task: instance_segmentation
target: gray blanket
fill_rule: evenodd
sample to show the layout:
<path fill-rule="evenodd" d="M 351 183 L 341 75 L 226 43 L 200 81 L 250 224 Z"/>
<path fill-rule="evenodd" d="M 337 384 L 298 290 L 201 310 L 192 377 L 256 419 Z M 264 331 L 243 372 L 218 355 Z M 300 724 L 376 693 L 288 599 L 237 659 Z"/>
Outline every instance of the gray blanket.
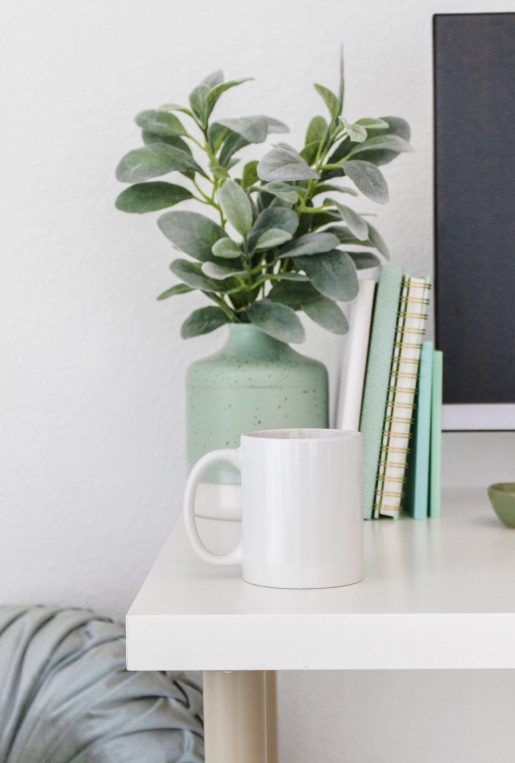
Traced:
<path fill-rule="evenodd" d="M 151 672 L 130 673 L 125 670 L 125 636 L 123 628 L 109 619 L 97 616 L 89 611 L 38 606 L 29 608 L 0 607 L 0 763 L 148 763 L 200 763 L 203 759 L 202 697 L 200 687 L 183 675 Z"/>

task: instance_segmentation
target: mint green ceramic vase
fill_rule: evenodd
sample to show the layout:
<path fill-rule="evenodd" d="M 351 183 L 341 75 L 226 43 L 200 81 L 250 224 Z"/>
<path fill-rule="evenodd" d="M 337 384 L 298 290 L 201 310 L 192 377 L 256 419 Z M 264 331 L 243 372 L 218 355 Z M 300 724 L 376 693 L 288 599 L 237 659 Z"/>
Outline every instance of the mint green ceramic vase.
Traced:
<path fill-rule="evenodd" d="M 215 449 L 238 447 L 241 433 L 270 428 L 324 428 L 328 426 L 328 375 L 324 365 L 293 350 L 290 346 L 268 336 L 257 328 L 248 324 L 234 324 L 229 326 L 228 340 L 218 352 L 191 365 L 187 372 L 187 446 L 188 460 L 191 467 L 204 453 Z M 206 482 L 218 484 L 238 484 L 239 476 L 231 466 L 220 464 L 206 473 Z"/>

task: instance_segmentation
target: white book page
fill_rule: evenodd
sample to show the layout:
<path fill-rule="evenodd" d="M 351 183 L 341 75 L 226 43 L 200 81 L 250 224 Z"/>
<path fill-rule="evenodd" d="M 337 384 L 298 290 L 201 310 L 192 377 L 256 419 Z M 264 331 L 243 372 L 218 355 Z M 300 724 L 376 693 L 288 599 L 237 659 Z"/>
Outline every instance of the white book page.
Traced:
<path fill-rule="evenodd" d="M 376 283 L 371 280 L 361 280 L 359 293 L 353 304 L 350 313 L 350 328 L 346 341 L 342 365 L 342 371 L 339 385 L 336 421 L 336 428 L 355 431 L 359 429 L 360 416 L 368 351 L 372 315 Z"/>

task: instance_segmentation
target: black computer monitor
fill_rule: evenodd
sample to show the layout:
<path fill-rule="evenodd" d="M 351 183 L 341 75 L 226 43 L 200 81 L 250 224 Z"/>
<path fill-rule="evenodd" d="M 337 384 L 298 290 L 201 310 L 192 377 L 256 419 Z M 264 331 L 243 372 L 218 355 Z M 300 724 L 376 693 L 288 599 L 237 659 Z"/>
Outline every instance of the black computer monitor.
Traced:
<path fill-rule="evenodd" d="M 435 328 L 437 345 L 444 351 L 444 429 L 515 429 L 515 13 L 479 13 L 475 14 L 439 14 L 434 16 L 435 254 Z"/>

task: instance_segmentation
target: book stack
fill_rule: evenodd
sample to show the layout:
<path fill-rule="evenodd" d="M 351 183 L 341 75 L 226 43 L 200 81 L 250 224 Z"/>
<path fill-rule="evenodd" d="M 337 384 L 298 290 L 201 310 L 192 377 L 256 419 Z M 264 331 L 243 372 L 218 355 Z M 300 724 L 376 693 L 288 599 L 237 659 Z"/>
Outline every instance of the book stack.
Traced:
<path fill-rule="evenodd" d="M 337 426 L 343 429 L 360 430 L 363 434 L 363 501 L 365 518 L 398 517 L 403 510 L 415 518 L 436 517 L 440 511 L 441 414 L 443 358 L 441 352 L 434 350 L 432 342 L 424 341 L 429 301 L 430 279 L 403 275 L 400 268 L 387 264 L 381 270 L 378 283 L 372 280 L 361 280 L 359 293 L 352 307 L 350 333 L 347 339 L 338 405 Z"/>

